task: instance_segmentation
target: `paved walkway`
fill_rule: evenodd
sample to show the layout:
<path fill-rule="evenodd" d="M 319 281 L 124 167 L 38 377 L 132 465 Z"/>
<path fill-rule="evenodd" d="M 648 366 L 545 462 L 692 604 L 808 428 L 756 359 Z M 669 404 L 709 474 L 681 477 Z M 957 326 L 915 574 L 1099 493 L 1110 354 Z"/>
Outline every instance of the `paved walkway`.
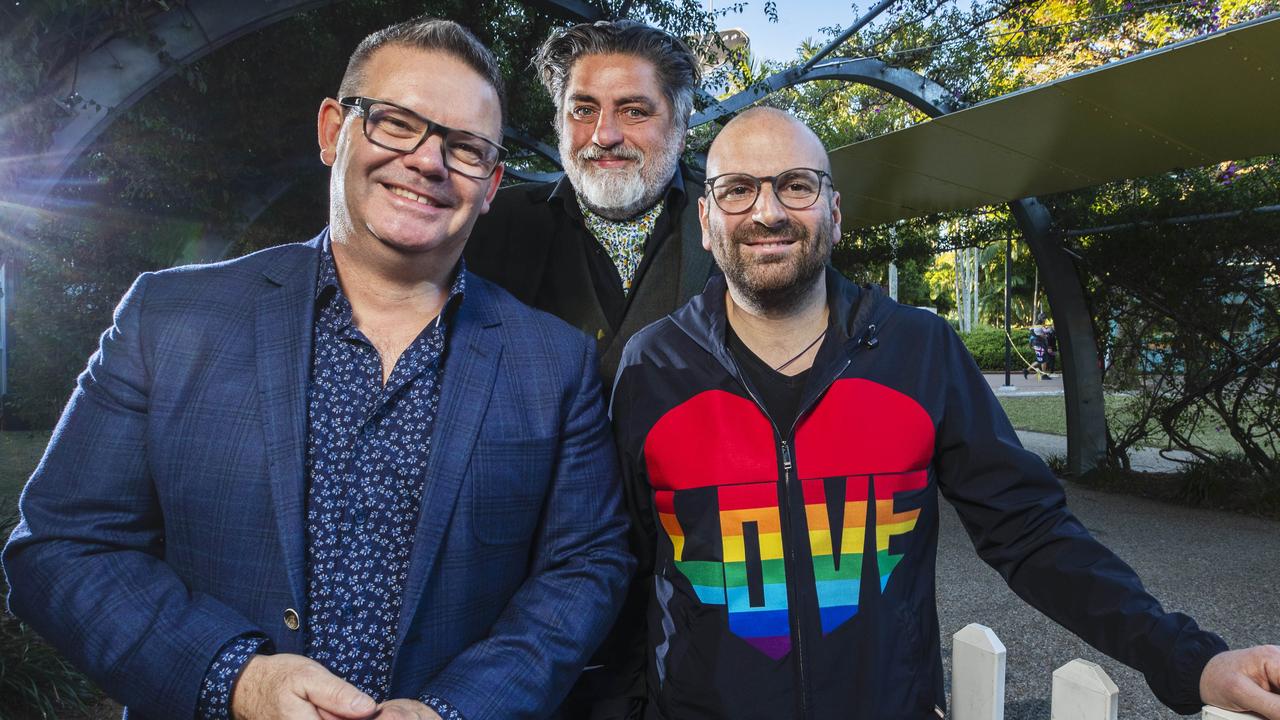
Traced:
<path fill-rule="evenodd" d="M 1185 462 L 1195 458 L 1190 452 L 1179 450 L 1164 450 L 1146 447 L 1134 447 L 1129 450 L 1129 459 L 1133 470 L 1144 472 L 1176 472 L 1184 466 Z M 1046 460 L 1052 457 L 1065 458 L 1067 451 L 1067 436 L 1022 430 L 1018 430 L 1017 434 L 1023 446 Z"/>
<path fill-rule="evenodd" d="M 1186 612 L 1204 627 L 1222 635 L 1232 647 L 1280 643 L 1280 594 L 1273 592 L 1277 582 L 1276 562 L 1280 555 L 1280 523 L 1220 511 L 1186 508 L 1140 498 L 1066 485 L 1070 507 L 1092 533 L 1138 572 L 1150 592 L 1161 600 L 1167 610 Z M 1006 720 L 1049 720 L 1052 670 L 1078 657 L 1100 664 L 1121 690 L 1119 716 L 1123 720 L 1174 720 L 1181 717 L 1164 707 L 1152 695 L 1140 673 L 1106 657 L 1043 616 L 1011 592 L 1000 577 L 977 557 L 953 509 L 943 508 L 937 567 L 940 622 L 946 671 L 950 673 L 951 636 L 971 621 L 990 626 L 1007 647 Z M 1022 378 L 1020 371 L 1011 377 L 1013 389 L 1004 389 L 1004 373 L 985 374 L 998 396 L 1062 396 L 1062 379 Z M 1189 454 L 1141 447 L 1130 453 L 1134 469 L 1171 472 L 1181 465 L 1173 459 Z M 1066 436 L 1019 430 L 1023 445 L 1042 457 L 1066 456 Z"/>
<path fill-rule="evenodd" d="M 1005 376 L 1003 372 L 994 373 L 990 372 L 984 372 L 984 376 L 993 390 L 999 396 L 1030 396 L 1063 395 L 1063 385 L 1060 373 L 1055 373 L 1044 379 L 1039 379 L 1033 374 L 1024 379 L 1019 369 L 1010 374 L 1011 389 L 1005 387 Z"/>
<path fill-rule="evenodd" d="M 1091 490 L 1067 484 L 1070 507 L 1092 533 L 1137 571 L 1150 591 L 1171 611 L 1182 611 L 1196 618 L 1201 626 L 1221 634 L 1232 647 L 1280 643 L 1280 593 L 1275 592 L 1280 544 L 1280 523 L 1217 511 L 1185 508 L 1145 499 Z M 1119 716 L 1123 720 L 1174 720 L 1180 717 L 1157 702 L 1140 674 L 1104 656 L 1028 606 L 1008 589 L 1001 578 L 978 558 L 953 509 L 943 507 L 937 566 L 939 607 L 945 666 L 950 674 L 951 635 L 971 621 L 990 626 L 1007 646 L 1007 693 L 1006 720 L 1049 720 L 1051 671 L 1077 657 L 1101 664 L 1121 690 Z"/>

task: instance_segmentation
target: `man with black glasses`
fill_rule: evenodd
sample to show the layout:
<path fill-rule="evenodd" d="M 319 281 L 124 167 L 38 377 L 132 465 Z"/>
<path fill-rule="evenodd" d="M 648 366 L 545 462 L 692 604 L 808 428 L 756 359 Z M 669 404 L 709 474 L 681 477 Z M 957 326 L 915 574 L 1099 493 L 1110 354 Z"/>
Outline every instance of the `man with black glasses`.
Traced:
<path fill-rule="evenodd" d="M 562 321 L 529 308 L 467 270 L 460 256 L 476 218 L 487 210 L 502 177 L 502 85 L 494 58 L 469 32 L 450 22 L 419 18 L 372 34 L 353 53 L 337 99 L 324 99 L 317 118 L 321 161 L 332 167 L 329 228 L 307 243 L 277 247 L 225 263 L 144 274 L 124 297 L 21 500 L 21 520 L 3 553 L 13 608 L 137 718 L 540 718 L 552 713 L 615 616 L 632 566 L 592 343 Z"/>
<path fill-rule="evenodd" d="M 964 346 L 946 322 L 929 313 L 898 305 L 874 288 L 858 287 L 827 265 L 841 223 L 840 196 L 832 185 L 826 153 L 815 133 L 781 110 L 757 107 L 728 122 L 709 150 L 705 197 L 699 200 L 704 243 L 725 273 L 679 311 L 637 333 L 624 351 L 611 409 L 641 563 L 635 591 L 647 601 L 647 612 L 617 622 L 634 631 L 629 675 L 607 716 L 694 720 L 741 718 L 922 720 L 946 715 L 934 581 L 940 494 L 954 504 L 980 555 L 1030 604 L 1107 654 L 1142 671 L 1158 699 L 1182 713 L 1196 712 L 1204 702 L 1280 719 L 1280 647 L 1232 650 L 1185 615 L 1165 611 L 1129 567 L 1098 542 L 1066 508 L 1061 485 L 1039 458 L 1024 449 Z"/>

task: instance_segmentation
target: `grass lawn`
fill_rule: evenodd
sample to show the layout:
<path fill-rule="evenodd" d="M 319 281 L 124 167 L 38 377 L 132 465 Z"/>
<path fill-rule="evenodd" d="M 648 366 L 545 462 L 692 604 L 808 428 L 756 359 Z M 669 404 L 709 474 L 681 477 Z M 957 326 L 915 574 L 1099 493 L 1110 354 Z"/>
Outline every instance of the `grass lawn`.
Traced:
<path fill-rule="evenodd" d="M 16 515 L 16 502 L 22 488 L 39 461 L 51 435 L 49 431 L 23 432 L 0 432 L 0 518 L 5 518 L 10 515 Z"/>
<path fill-rule="evenodd" d="M 1066 424 L 1064 398 L 1060 396 L 1033 396 L 1029 397 L 998 397 L 999 401 L 1016 429 L 1062 435 L 1066 435 Z M 1239 446 L 1227 432 L 1218 430 L 1207 423 L 1193 434 L 1193 439 L 1208 449 L 1223 452 L 1239 452 Z M 1106 412 L 1110 427 L 1115 431 L 1124 426 L 1126 405 L 1130 399 L 1127 395 L 1106 395 Z M 1145 445 L 1164 448 L 1168 443 L 1168 437 L 1157 429 Z"/>

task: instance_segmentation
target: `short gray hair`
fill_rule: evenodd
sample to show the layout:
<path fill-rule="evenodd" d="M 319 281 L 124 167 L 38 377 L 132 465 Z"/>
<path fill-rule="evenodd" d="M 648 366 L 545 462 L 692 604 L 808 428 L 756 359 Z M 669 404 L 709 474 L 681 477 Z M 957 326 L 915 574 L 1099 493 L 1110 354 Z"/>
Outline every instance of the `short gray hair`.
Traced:
<path fill-rule="evenodd" d="M 340 85 L 339 97 L 358 95 L 365 80 L 364 68 L 370 57 L 378 50 L 386 46 L 397 46 L 426 51 L 436 51 L 450 55 L 474 70 L 492 86 L 498 97 L 502 123 L 505 119 L 506 101 L 504 86 L 498 64 L 490 51 L 467 29 L 455 22 L 423 15 L 379 30 L 369 35 L 360 43 L 352 54 Z"/>
<path fill-rule="evenodd" d="M 562 111 L 566 85 L 574 63 L 583 55 L 628 55 L 647 60 L 655 67 L 665 96 L 672 107 L 674 119 L 686 129 L 693 107 L 693 96 L 701 81 L 701 67 L 697 58 L 682 40 L 668 33 L 633 20 L 615 20 L 581 24 L 555 30 L 537 51 L 533 60 L 543 85 L 551 96 L 558 114 Z"/>

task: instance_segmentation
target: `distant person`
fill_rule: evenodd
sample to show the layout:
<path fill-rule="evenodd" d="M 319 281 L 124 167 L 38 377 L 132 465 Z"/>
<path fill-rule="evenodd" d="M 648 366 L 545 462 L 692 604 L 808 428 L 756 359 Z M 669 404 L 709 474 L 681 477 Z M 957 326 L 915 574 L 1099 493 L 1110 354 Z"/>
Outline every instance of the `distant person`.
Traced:
<path fill-rule="evenodd" d="M 489 213 L 479 220 L 465 254 L 470 268 L 532 306 L 553 313 L 596 340 L 605 384 L 612 382 L 623 346 L 635 331 L 664 316 L 701 291 L 713 268 L 711 256 L 702 248 L 696 201 L 704 179 L 701 172 L 679 161 L 701 73 L 698 59 L 679 38 L 633 20 L 587 22 L 553 31 L 532 61 L 555 106 L 555 126 L 565 176 L 556 181 L 518 185 L 500 190 Z"/>
<path fill-rule="evenodd" d="M 370 34 L 354 52 L 336 98 L 322 100 L 317 118 L 321 161 L 331 167 L 329 228 L 306 243 L 279 246 L 229 262 L 143 274 L 124 297 L 21 500 L 21 519 L 3 553 L 12 608 L 137 718 L 497 719 L 542 718 L 554 711 L 616 615 L 632 565 L 592 343 L 560 320 L 529 308 L 466 269 L 460 258 L 474 222 L 488 207 L 502 177 L 502 83 L 494 57 L 468 32 L 453 22 L 420 18 Z"/>
<path fill-rule="evenodd" d="M 1056 367 L 1056 359 L 1058 352 L 1058 346 L 1056 330 L 1052 324 L 1046 324 L 1044 327 L 1044 339 L 1046 348 L 1045 359 L 1045 366 L 1050 378 L 1055 371 Z"/>
<path fill-rule="evenodd" d="M 979 553 L 1023 599 L 1097 648 L 1141 671 L 1160 700 L 1181 713 L 1196 712 L 1204 702 L 1280 719 L 1280 648 L 1272 646 L 1233 651 L 1183 613 L 1166 612 L 1127 565 L 1099 543 L 1067 508 L 1061 483 L 1037 456 L 1024 450 L 977 365 L 949 324 L 928 312 L 895 303 L 877 288 L 856 286 L 828 265 L 841 222 L 840 200 L 822 143 L 810 129 L 781 110 L 754 107 L 728 122 L 710 148 L 706 194 L 699 202 L 705 243 L 724 272 L 687 305 L 633 336 L 623 355 L 611 410 L 642 569 L 632 591 L 646 600 L 646 611 L 622 617 L 618 626 L 633 629 L 629 683 L 601 717 L 668 719 L 921 720 L 946 716 L 934 573 L 940 520 L 939 493 L 952 503 Z"/>
<path fill-rule="evenodd" d="M 1029 343 L 1035 361 L 1029 367 L 1023 369 L 1024 379 L 1028 377 L 1028 370 L 1034 370 L 1040 380 L 1045 380 L 1045 366 L 1048 349 L 1043 326 L 1033 326 L 1030 332 Z"/>

